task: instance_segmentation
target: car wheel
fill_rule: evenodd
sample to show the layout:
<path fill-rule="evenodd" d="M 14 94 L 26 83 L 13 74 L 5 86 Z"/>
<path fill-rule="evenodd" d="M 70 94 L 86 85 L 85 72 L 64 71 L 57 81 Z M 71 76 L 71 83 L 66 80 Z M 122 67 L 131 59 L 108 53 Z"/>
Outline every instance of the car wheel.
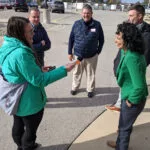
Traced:
<path fill-rule="evenodd" d="M 17 9 L 15 9 L 15 12 L 17 12 Z"/>
<path fill-rule="evenodd" d="M 62 13 L 65 13 L 64 9 L 63 11 L 62 9 Z"/>

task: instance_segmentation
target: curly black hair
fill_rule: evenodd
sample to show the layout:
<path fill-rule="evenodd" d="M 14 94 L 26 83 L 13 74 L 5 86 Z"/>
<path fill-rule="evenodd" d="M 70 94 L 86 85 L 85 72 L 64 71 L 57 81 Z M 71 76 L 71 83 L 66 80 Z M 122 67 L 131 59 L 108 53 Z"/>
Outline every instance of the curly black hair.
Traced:
<path fill-rule="evenodd" d="M 138 52 L 140 54 L 144 54 L 144 47 L 141 33 L 140 32 L 136 26 L 136 25 L 126 22 L 121 23 L 123 24 L 118 24 L 116 34 L 118 34 L 122 33 L 122 37 L 124 41 L 124 46 L 131 51 Z"/>

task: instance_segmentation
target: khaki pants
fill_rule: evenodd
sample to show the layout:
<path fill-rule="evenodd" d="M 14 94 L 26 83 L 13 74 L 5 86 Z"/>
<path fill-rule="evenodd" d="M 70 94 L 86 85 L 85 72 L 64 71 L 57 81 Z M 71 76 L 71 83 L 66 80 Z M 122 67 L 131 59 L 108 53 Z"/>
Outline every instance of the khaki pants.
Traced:
<path fill-rule="evenodd" d="M 83 59 L 80 64 L 75 66 L 73 73 L 73 79 L 72 86 L 72 90 L 77 91 L 80 86 L 81 81 L 84 70 L 85 70 L 87 79 L 87 92 L 93 92 L 93 91 L 95 87 L 95 75 L 97 64 L 98 58 L 98 54 L 96 54 L 96 55 L 90 58 Z M 77 58 L 76 55 L 75 58 Z"/>

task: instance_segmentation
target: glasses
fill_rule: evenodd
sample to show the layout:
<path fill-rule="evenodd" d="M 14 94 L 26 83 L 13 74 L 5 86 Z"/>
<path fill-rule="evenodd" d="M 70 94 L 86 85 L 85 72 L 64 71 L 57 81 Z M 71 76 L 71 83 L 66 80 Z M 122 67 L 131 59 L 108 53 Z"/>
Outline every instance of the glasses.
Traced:
<path fill-rule="evenodd" d="M 26 31 L 27 35 L 29 33 L 30 34 L 34 34 L 34 30 L 33 27 L 30 31 Z"/>

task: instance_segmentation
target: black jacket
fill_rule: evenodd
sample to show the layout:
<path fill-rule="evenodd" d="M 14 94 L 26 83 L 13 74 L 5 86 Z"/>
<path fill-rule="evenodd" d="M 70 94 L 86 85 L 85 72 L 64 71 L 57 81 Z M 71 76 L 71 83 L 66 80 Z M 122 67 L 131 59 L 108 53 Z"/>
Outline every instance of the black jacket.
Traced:
<path fill-rule="evenodd" d="M 34 49 L 37 53 L 43 53 L 44 55 L 44 51 L 45 51 L 51 48 L 51 42 L 46 31 L 42 25 L 40 22 L 38 26 L 34 26 L 34 32 L 33 41 L 33 45 L 32 45 Z M 45 46 L 42 46 L 41 40 L 42 41 L 43 40 L 46 42 Z"/>
<path fill-rule="evenodd" d="M 144 46 L 144 55 L 146 60 L 147 66 L 150 64 L 150 25 L 148 23 L 144 22 L 143 22 L 139 29 L 141 32 L 143 38 Z"/>

